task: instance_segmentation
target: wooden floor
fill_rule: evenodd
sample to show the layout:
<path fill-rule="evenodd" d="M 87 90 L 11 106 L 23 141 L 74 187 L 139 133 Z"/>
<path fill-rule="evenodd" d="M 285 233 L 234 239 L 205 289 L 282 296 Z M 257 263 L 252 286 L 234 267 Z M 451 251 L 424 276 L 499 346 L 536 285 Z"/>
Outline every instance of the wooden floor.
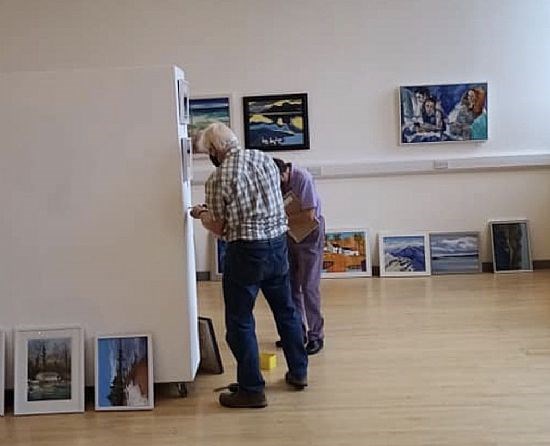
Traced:
<path fill-rule="evenodd" d="M 214 318 L 226 370 L 224 375 L 213 376 L 199 375 L 188 398 L 158 398 L 154 412 L 95 413 L 90 406 L 85 414 L 15 417 L 9 413 L 0 422 L 0 446 L 38 445 L 46 446 L 129 445 L 252 445 L 256 446 L 303 445 L 326 446 L 345 445 L 393 446 L 408 445 L 550 445 L 550 271 L 507 275 L 488 274 L 418 278 L 326 280 L 322 284 L 326 319 L 326 349 L 310 361 L 310 386 L 303 392 L 290 392 L 281 381 L 286 370 L 282 354 L 278 352 L 278 368 L 265 374 L 269 407 L 261 410 L 232 410 L 219 407 L 213 388 L 234 380 L 234 363 L 223 341 L 222 302 L 219 283 L 199 283 L 200 314 Z M 265 303 L 261 299 L 256 310 L 261 350 L 272 351 L 276 333 Z"/>

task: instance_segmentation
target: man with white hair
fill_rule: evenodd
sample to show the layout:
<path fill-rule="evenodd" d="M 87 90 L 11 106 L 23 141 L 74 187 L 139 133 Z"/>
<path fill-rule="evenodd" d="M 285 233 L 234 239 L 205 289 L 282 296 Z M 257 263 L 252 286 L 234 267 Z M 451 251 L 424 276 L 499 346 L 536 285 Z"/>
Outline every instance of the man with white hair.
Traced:
<path fill-rule="evenodd" d="M 255 330 L 253 310 L 257 294 L 261 289 L 273 313 L 288 367 L 285 380 L 293 388 L 301 390 L 307 386 L 307 356 L 302 337 L 301 318 L 292 301 L 290 286 L 286 235 L 287 223 L 280 186 L 279 171 L 272 158 L 257 150 L 242 150 L 233 132 L 222 123 L 212 123 L 201 135 L 198 143 L 203 151 L 207 151 L 216 169 L 206 181 L 206 204 L 193 207 L 190 215 L 200 219 L 204 227 L 227 242 L 222 282 L 225 305 L 226 339 L 237 362 L 237 391 L 221 393 L 220 404 L 227 407 L 259 408 L 268 405 L 264 391 L 265 384 L 259 368 L 259 353 Z"/>

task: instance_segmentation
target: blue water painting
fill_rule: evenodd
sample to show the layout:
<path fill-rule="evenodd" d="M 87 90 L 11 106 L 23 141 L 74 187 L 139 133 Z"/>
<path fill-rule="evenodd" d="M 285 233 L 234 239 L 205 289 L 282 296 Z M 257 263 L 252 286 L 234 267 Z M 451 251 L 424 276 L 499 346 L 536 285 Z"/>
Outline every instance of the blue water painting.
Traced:
<path fill-rule="evenodd" d="M 193 138 L 197 132 L 204 129 L 213 122 L 221 122 L 230 127 L 230 102 L 229 97 L 219 97 L 217 98 L 212 98 L 190 99 L 189 103 L 190 113 L 189 136 Z"/>
<path fill-rule="evenodd" d="M 472 273 L 480 272 L 479 246 L 479 233 L 440 233 L 438 234 L 430 234 L 431 266 L 433 274 Z"/>
<path fill-rule="evenodd" d="M 423 236 L 383 236 L 384 263 L 386 272 L 426 272 L 425 249 Z"/>

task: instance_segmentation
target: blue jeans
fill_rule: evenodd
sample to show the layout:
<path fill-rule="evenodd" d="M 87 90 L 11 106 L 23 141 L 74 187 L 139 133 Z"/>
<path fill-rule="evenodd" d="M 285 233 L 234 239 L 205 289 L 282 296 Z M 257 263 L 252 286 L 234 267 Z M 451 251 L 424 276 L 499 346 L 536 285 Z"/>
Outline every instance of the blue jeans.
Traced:
<path fill-rule="evenodd" d="M 237 362 L 237 380 L 241 388 L 250 392 L 263 392 L 265 383 L 259 369 L 259 353 L 255 329 L 253 310 L 258 291 L 261 289 L 273 313 L 289 371 L 297 380 L 306 377 L 308 360 L 303 341 L 301 318 L 295 307 L 291 295 L 286 234 L 272 239 L 256 241 L 245 241 L 241 240 L 228 243 L 224 262 L 223 287 L 225 304 L 226 340 Z"/>

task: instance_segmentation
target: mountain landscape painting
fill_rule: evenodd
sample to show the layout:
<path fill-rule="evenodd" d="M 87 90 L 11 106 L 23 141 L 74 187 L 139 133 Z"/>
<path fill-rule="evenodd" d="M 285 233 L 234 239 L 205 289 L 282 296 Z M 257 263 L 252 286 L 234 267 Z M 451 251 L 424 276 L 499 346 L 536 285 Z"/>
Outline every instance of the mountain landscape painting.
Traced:
<path fill-rule="evenodd" d="M 431 269 L 433 274 L 480 273 L 479 242 L 479 233 L 475 232 L 458 232 L 454 233 L 430 233 Z"/>
<path fill-rule="evenodd" d="M 245 149 L 257 149 L 267 151 L 309 149 L 309 137 L 307 107 L 307 94 L 288 94 L 286 95 L 252 96 L 243 98 L 244 125 L 245 135 Z"/>
<path fill-rule="evenodd" d="M 429 248 L 426 234 L 415 234 L 413 235 L 380 235 L 380 261 L 381 275 L 392 276 L 423 275 L 430 275 L 430 266 L 427 255 Z"/>

